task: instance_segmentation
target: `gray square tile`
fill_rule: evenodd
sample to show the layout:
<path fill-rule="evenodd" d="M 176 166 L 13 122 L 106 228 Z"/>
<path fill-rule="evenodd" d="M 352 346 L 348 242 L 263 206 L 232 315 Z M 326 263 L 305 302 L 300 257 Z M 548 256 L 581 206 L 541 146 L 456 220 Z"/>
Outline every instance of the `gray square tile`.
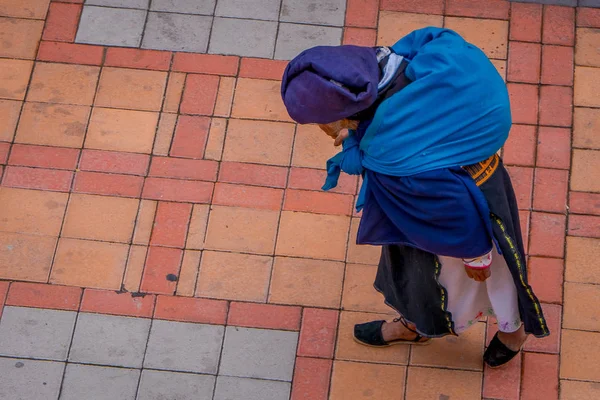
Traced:
<path fill-rule="evenodd" d="M 280 8 L 280 0 L 218 0 L 215 15 L 218 16 L 265 20 L 278 21 Z"/>
<path fill-rule="evenodd" d="M 0 355 L 37 358 L 62 361 L 66 360 L 68 351 L 72 336 L 76 316 L 76 312 L 6 306 L 4 310 L 0 324 Z"/>
<path fill-rule="evenodd" d="M 293 58 L 305 49 L 317 46 L 336 46 L 341 44 L 342 32 L 341 28 L 319 26 L 281 23 L 280 25 L 275 54 L 275 59 L 289 60 Z"/>
<path fill-rule="evenodd" d="M 273 56 L 277 31 L 277 22 L 223 18 L 216 17 L 213 26 L 209 50 L 209 53 L 234 55 L 264 58 L 272 58 Z"/>
<path fill-rule="evenodd" d="M 160 11 L 178 13 L 208 15 L 213 15 L 215 8 L 215 0 L 152 0 L 151 9 L 153 11 Z"/>
<path fill-rule="evenodd" d="M 245 378 L 218 376 L 214 400 L 288 400 L 290 396 L 291 384 L 287 382 L 273 381 Z"/>
<path fill-rule="evenodd" d="M 85 5 L 92 5 L 113 7 L 122 8 L 144 9 L 148 9 L 149 0 L 85 0 Z"/>
<path fill-rule="evenodd" d="M 329 25 L 338 26 L 342 27 L 344 25 L 346 5 L 346 0 L 327 0 L 311 1 L 283 0 L 281 12 L 280 20 L 286 22 L 292 22 Z"/>
<path fill-rule="evenodd" d="M 203 375 L 165 371 L 143 370 L 137 398 L 139 400 L 212 400 L 215 381 L 215 377 L 210 375 Z"/>
<path fill-rule="evenodd" d="M 130 9 L 85 6 L 82 13 L 79 28 L 76 37 L 76 42 L 81 43 L 108 45 L 131 47 L 139 47 L 146 18 L 147 11 Z"/>
<path fill-rule="evenodd" d="M 20 359 L 0 358 L 0 399 L 15 400 L 30 400 L 34 399 L 45 400 L 54 400 L 58 398 L 65 364 L 63 363 L 48 361 L 40 361 Z"/>
<path fill-rule="evenodd" d="M 219 375 L 288 381 L 292 379 L 298 336 L 297 332 L 231 327 L 227 327 L 226 331 L 221 364 L 219 371 Z"/>
<path fill-rule="evenodd" d="M 142 44 L 143 48 L 151 49 L 192 52 L 206 52 L 213 18 L 208 16 L 175 14 L 171 13 L 163 13 L 151 12 L 149 16 Z"/>
<path fill-rule="evenodd" d="M 65 372 L 65 376 L 62 390 L 60 400 L 81 400 L 85 399 L 96 400 L 135 400 L 137 387 L 139 381 L 140 371 L 133 369 L 105 367 L 75 364 L 68 364 Z"/>
<path fill-rule="evenodd" d="M 149 341 L 144 362 L 144 368 L 189 372 L 216 374 L 220 355 L 224 330 L 223 326 L 155 320 L 152 325 Z"/>
<path fill-rule="evenodd" d="M 76 362 L 137 368 L 141 368 L 150 328 L 150 319 L 134 318 L 107 315 L 80 313 L 78 319 L 69 356 L 69 361 Z"/>
<path fill-rule="evenodd" d="M 579 6 L 584 7 L 589 7 L 600 8 L 600 0 L 579 0 Z"/>

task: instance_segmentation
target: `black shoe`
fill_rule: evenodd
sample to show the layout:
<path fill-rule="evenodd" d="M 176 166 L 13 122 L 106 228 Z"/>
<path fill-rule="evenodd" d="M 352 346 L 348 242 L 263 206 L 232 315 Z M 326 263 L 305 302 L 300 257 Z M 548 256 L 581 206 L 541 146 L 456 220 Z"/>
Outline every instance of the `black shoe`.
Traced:
<path fill-rule="evenodd" d="M 501 366 L 507 363 L 520 353 L 520 351 L 514 351 L 509 348 L 503 343 L 499 340 L 498 333 L 496 333 L 485 352 L 483 356 L 484 361 L 488 366 L 492 368 L 496 368 Z"/>
<path fill-rule="evenodd" d="M 399 339 L 388 342 L 383 339 L 382 331 L 382 327 L 385 322 L 384 320 L 371 321 L 371 322 L 355 325 L 354 330 L 354 340 L 360 344 L 372 347 L 386 347 L 401 344 L 412 344 L 423 345 L 430 344 L 430 339 L 425 338 L 408 327 L 404 319 L 402 318 L 395 318 L 394 322 L 400 321 L 406 328 L 416 333 L 416 337 L 413 339 Z"/>

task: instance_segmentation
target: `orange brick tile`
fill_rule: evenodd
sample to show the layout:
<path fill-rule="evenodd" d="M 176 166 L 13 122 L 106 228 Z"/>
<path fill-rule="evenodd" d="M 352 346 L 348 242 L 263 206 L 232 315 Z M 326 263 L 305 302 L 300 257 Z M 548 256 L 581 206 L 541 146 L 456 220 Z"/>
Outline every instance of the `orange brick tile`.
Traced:
<path fill-rule="evenodd" d="M 560 170 L 537 168 L 535 172 L 535 176 L 533 200 L 533 208 L 538 211 L 542 211 L 564 213 L 567 207 L 567 201 L 568 181 L 569 175 L 567 170 Z"/>
<path fill-rule="evenodd" d="M 346 9 L 346 13 L 345 26 L 376 28 L 377 27 L 377 23 L 379 8 L 379 1 L 375 0 L 351 0 L 347 2 Z"/>
<path fill-rule="evenodd" d="M 540 354 L 529 353 L 525 352 L 523 358 L 523 371 L 521 395 L 521 400 L 554 399 L 558 399 L 558 381 L 559 359 L 558 355 Z"/>
<path fill-rule="evenodd" d="M 222 162 L 219 171 L 219 182 L 236 183 L 260 186 L 274 187 L 279 188 L 284 188 L 286 184 L 288 169 L 283 167 L 231 162 Z"/>
<path fill-rule="evenodd" d="M 342 302 L 342 308 L 346 310 L 370 312 L 377 312 L 382 314 L 395 315 L 395 311 L 384 303 L 384 298 L 373 286 L 377 270 L 377 266 L 373 265 L 347 264 L 344 282 L 344 288 Z"/>
<path fill-rule="evenodd" d="M 228 124 L 223 156 L 223 161 L 233 161 L 277 165 L 286 166 L 290 164 L 290 160 L 295 126 L 291 124 L 278 122 L 255 121 L 231 119 Z"/>
<path fill-rule="evenodd" d="M 171 295 L 175 293 L 177 281 L 183 254 L 183 250 L 170 248 L 151 246 L 149 249 L 143 274 L 140 289 L 141 292 L 161 294 L 169 294 Z"/>
<path fill-rule="evenodd" d="M 594 216 L 572 215 L 569 221 L 568 234 L 574 236 L 578 236 L 600 238 L 600 217 Z"/>
<path fill-rule="evenodd" d="M 537 143 L 538 142 L 536 163 L 538 167 L 556 168 L 563 169 L 569 169 L 571 161 L 571 153 L 570 149 L 571 137 L 569 129 L 549 127 L 539 127 Z"/>
<path fill-rule="evenodd" d="M 66 148 L 36 146 L 15 144 L 12 149 L 8 163 L 12 165 L 47 168 L 74 170 L 77 164 L 79 155 L 79 150 Z"/>
<path fill-rule="evenodd" d="M 277 244 L 276 255 L 292 256 L 343 261 L 345 257 L 347 236 L 351 218 L 342 216 L 322 215 L 284 211 L 282 215 Z"/>
<path fill-rule="evenodd" d="M 248 78 L 277 80 L 281 80 L 285 69 L 289 61 L 279 60 L 272 60 L 243 57 L 241 61 L 239 77 L 244 78 Z"/>
<path fill-rule="evenodd" d="M 489 58 L 502 59 L 507 59 L 508 35 L 508 22 L 506 21 L 465 18 L 449 17 L 445 17 L 445 27 L 454 30 L 462 36 L 469 42 L 480 48 Z M 478 7 L 483 10 L 488 10 L 488 6 L 484 8 Z"/>
<path fill-rule="evenodd" d="M 302 323 L 297 353 L 298 356 L 308 357 L 333 358 L 339 315 L 339 311 L 335 310 L 327 310 L 312 308 L 304 308 L 302 318 Z"/>
<path fill-rule="evenodd" d="M 227 325 L 246 327 L 284 330 L 297 331 L 300 329 L 301 307 L 284 306 L 263 304 L 232 302 L 228 316 Z"/>
<path fill-rule="evenodd" d="M 562 259 L 535 257 L 531 257 L 528 264 L 528 271 L 529 283 L 532 287 L 536 295 L 540 301 L 548 303 L 562 303 L 563 280 L 564 268 Z"/>
<path fill-rule="evenodd" d="M 47 190 L 63 192 L 68 192 L 70 188 L 73 177 L 73 172 L 69 171 L 53 170 L 47 169 L 7 166 L 2 182 L 2 186 L 22 188 Z"/>
<path fill-rule="evenodd" d="M 561 215 L 533 212 L 531 219 L 531 235 L 529 245 L 529 255 L 535 255 L 562 258 L 564 254 L 565 228 L 565 216 Z"/>
<path fill-rule="evenodd" d="M 11 0 L 0 0 L 0 15 L 12 17 L 39 19 L 45 19 L 50 1 L 51 0 L 22 0 L 17 3 Z"/>
<path fill-rule="evenodd" d="M 257 79 L 239 78 L 237 83 L 232 112 L 232 117 L 237 118 L 262 119 L 289 122 L 293 122 L 289 116 L 281 98 L 280 83 L 276 81 Z"/>
<path fill-rule="evenodd" d="M 360 222 L 360 218 L 352 218 L 351 227 L 348 243 L 347 262 L 351 263 L 375 265 L 378 264 L 380 258 L 381 252 L 380 246 L 362 245 L 357 245 L 356 241 L 358 229 Z"/>
<path fill-rule="evenodd" d="M 104 66 L 146 69 L 165 71 L 169 70 L 172 53 L 167 51 L 148 50 L 144 49 L 118 48 L 113 47 L 107 49 Z"/>
<path fill-rule="evenodd" d="M 207 160 L 199 160 L 183 159 L 168 157 L 153 157 L 151 166 L 149 172 L 149 176 L 153 176 L 171 178 L 177 178 L 193 180 L 197 180 L 216 181 L 218 163 Z"/>
<path fill-rule="evenodd" d="M 511 41 L 509 48 L 508 69 L 507 79 L 512 82 L 534 83 L 539 83 L 540 79 L 541 48 L 541 44 Z"/>
<path fill-rule="evenodd" d="M 156 155 L 160 155 L 167 156 L 169 152 L 172 140 L 177 119 L 177 114 L 161 113 L 159 122 L 155 137 L 153 149 L 152 154 Z"/>
<path fill-rule="evenodd" d="M 446 396 L 451 399 L 472 400 L 481 400 L 482 378 L 481 372 L 440 369 L 436 369 L 412 367 L 408 371 L 407 385 L 406 390 L 406 398 L 417 400 L 434 399 Z"/>
<path fill-rule="evenodd" d="M 68 205 L 61 236 L 65 237 L 127 243 L 131 240 L 136 216 L 139 204 L 138 200 L 113 197 L 78 194 L 73 194 Z"/>
<path fill-rule="evenodd" d="M 443 14 L 444 8 L 444 0 L 430 0 L 426 1 L 418 0 L 381 0 L 379 9 L 389 11 L 401 11 L 417 13 L 432 14 Z"/>
<path fill-rule="evenodd" d="M 27 97 L 27 101 L 35 101 L 53 103 L 80 105 L 91 105 L 93 100 L 100 68 L 93 66 L 86 66 L 51 63 L 36 63 Z"/>
<path fill-rule="evenodd" d="M 194 296 L 195 286 L 196 288 L 197 277 L 199 270 L 201 255 L 201 251 L 191 250 L 185 250 L 176 291 L 176 295 L 181 296 L 186 296 L 190 297 Z"/>
<path fill-rule="evenodd" d="M 250 255 L 245 254 L 205 251 L 202 258 L 196 290 L 196 296 L 223 299 L 259 302 L 266 302 L 273 261 L 272 257 Z"/>
<path fill-rule="evenodd" d="M 373 46 L 376 44 L 377 36 L 377 32 L 375 29 L 361 28 L 344 28 L 343 43 L 345 45 L 369 46 Z"/>
<path fill-rule="evenodd" d="M 301 357 L 296 359 L 294 371 L 291 400 L 327 400 L 329 388 L 332 365 L 332 361 Z"/>
<path fill-rule="evenodd" d="M 21 143 L 78 148 L 82 146 L 90 111 L 90 107 L 86 106 L 68 105 L 60 105 L 25 102 L 17 130 L 15 141 Z"/>
<path fill-rule="evenodd" d="M 148 248 L 144 246 L 132 245 L 130 248 L 129 254 L 126 266 L 125 275 L 123 281 L 122 289 L 134 293 L 139 292 L 140 286 Z"/>
<path fill-rule="evenodd" d="M 532 194 L 534 170 L 533 168 L 519 167 L 507 167 L 515 193 L 517 202 L 519 209 L 527 210 L 531 208 L 532 204 Z"/>
<path fill-rule="evenodd" d="M 600 157 L 598 157 L 599 152 L 594 150 L 581 150 L 575 149 L 573 152 L 573 162 L 571 180 L 571 190 L 595 192 L 600 192 L 600 181 L 594 177 L 600 176 Z"/>
<path fill-rule="evenodd" d="M 0 187 L 0 203 L 2 206 L 0 209 L 0 230 L 11 232 L 53 236 L 58 236 L 61 228 L 62 221 L 66 207 L 68 196 L 67 194 L 33 190 L 16 189 Z"/>
<path fill-rule="evenodd" d="M 91 118 L 86 138 L 85 147 L 95 149 L 119 151 L 143 153 L 151 153 L 154 140 L 155 132 L 158 121 L 158 113 L 141 111 L 124 110 L 94 107 Z M 131 136 L 131 132 L 137 133 Z"/>
<path fill-rule="evenodd" d="M 89 194 L 94 194 L 138 198 L 141 194 L 144 181 L 143 177 L 137 176 L 91 172 L 80 171 L 76 173 L 73 188 L 73 192 Z"/>
<path fill-rule="evenodd" d="M 173 62 L 173 71 L 206 74 L 231 76 L 235 76 L 238 70 L 239 58 L 234 56 L 213 55 L 205 54 L 176 53 Z"/>
<path fill-rule="evenodd" d="M 19 282 L 12 282 L 5 304 L 11 306 L 32 307 L 48 309 L 69 310 L 74 311 L 78 310 L 82 292 L 82 288 L 64 286 L 43 284 Z"/>
<path fill-rule="evenodd" d="M 288 188 L 293 189 L 307 190 L 320 191 L 325 181 L 327 175 L 325 170 L 302 168 L 297 168 L 293 167 L 290 171 L 288 186 Z M 337 187 L 331 190 L 331 193 L 356 194 L 357 178 L 353 176 L 342 174 Z"/>
<path fill-rule="evenodd" d="M 11 142 L 15 133 L 16 128 L 18 119 L 21 111 L 22 102 L 10 100 L 0 100 L 0 119 L 4 122 L 0 127 L 0 141 L 4 141 Z"/>
<path fill-rule="evenodd" d="M 51 41 L 74 42 L 76 34 L 82 9 L 82 5 L 53 2 L 50 6 L 42 38 L 45 40 Z"/>
<path fill-rule="evenodd" d="M 538 87 L 534 85 L 519 84 L 513 83 L 507 84 L 510 98 L 511 110 L 513 123 L 522 124 L 536 124 L 538 116 Z"/>
<path fill-rule="evenodd" d="M 5 99 L 23 100 L 24 99 L 33 65 L 33 61 L 6 59 L 0 59 L 0 98 Z"/>
<path fill-rule="evenodd" d="M 221 161 L 225 137 L 226 128 L 228 119 L 223 118 L 212 118 L 205 150 L 204 157 L 206 159 Z"/>
<path fill-rule="evenodd" d="M 153 313 L 154 305 L 156 296 L 152 295 L 146 295 L 136 296 L 126 292 L 118 292 L 103 290 L 89 289 L 85 289 L 81 303 L 81 312 L 88 312 L 136 317 L 151 318 Z"/>
<path fill-rule="evenodd" d="M 185 244 L 192 208 L 192 204 L 159 202 L 156 212 L 150 243 L 150 245 L 183 248 Z"/>
<path fill-rule="evenodd" d="M 0 142 L 0 164 L 6 164 L 8 160 L 10 149 L 12 145 L 10 143 Z"/>
<path fill-rule="evenodd" d="M 214 114 L 216 116 L 225 117 L 229 117 L 231 110 L 236 79 L 228 77 L 221 77 L 219 83 L 218 93 L 215 105 Z"/>
<path fill-rule="evenodd" d="M 155 309 L 154 318 L 159 319 L 189 322 L 224 325 L 226 321 L 228 310 L 228 304 L 226 301 L 168 296 L 158 296 Z"/>
<path fill-rule="evenodd" d="M 280 210 L 283 197 L 283 190 L 270 188 L 249 186 L 228 184 L 224 183 L 216 183 L 212 204 L 219 205 L 237 207 L 243 207 L 273 210 Z"/>
<path fill-rule="evenodd" d="M 572 100 L 573 92 L 570 87 L 556 86 L 542 86 L 540 89 L 540 102 L 539 107 L 540 111 L 540 119 L 539 123 L 543 125 L 559 126 L 563 126 L 567 127 L 571 126 L 572 116 L 572 110 L 573 104 Z"/>
<path fill-rule="evenodd" d="M 507 64 L 506 60 L 490 60 L 504 81 L 506 81 L 506 64 Z"/>
<path fill-rule="evenodd" d="M 571 192 L 569 198 L 569 211 L 572 213 L 581 214 L 585 214 L 600 215 L 600 193 Z"/>
<path fill-rule="evenodd" d="M 279 215 L 278 211 L 230 207 L 214 206 L 211 211 L 208 225 L 205 245 L 206 249 L 235 251 L 269 255 L 273 254 Z"/>
<path fill-rule="evenodd" d="M 10 282 L 6 281 L 0 281 L 0 318 L 1 318 L 5 300 L 7 293 L 9 289 Z"/>
<path fill-rule="evenodd" d="M 183 91 L 186 75 L 185 73 L 170 72 L 163 105 L 163 112 L 177 113 L 179 111 L 179 107 Z"/>
<path fill-rule="evenodd" d="M 600 397 L 600 386 L 595 382 L 585 382 L 565 380 L 560 380 L 560 392 L 561 400 L 594 400 Z"/>
<path fill-rule="evenodd" d="M 542 15 L 542 5 L 536 4 L 511 3 L 510 34 L 510 40 L 526 41 L 531 42 L 541 42 Z"/>
<path fill-rule="evenodd" d="M 147 245 L 149 243 L 152 229 L 157 206 L 157 202 L 149 200 L 141 200 L 137 216 L 133 237 L 133 244 Z"/>
<path fill-rule="evenodd" d="M 6 18 L 0 17 L 0 37 L 2 40 L 0 43 L 0 56 L 8 58 L 35 59 L 37 47 L 41 36 L 43 25 L 43 21 L 22 19 Z"/>
<path fill-rule="evenodd" d="M 509 400 L 520 400 L 520 392 L 522 357 L 519 353 L 512 361 L 502 368 L 491 368 L 485 364 L 483 387 L 482 397 L 486 398 Z"/>
<path fill-rule="evenodd" d="M 536 127 L 528 125 L 515 125 L 512 126 L 508 139 L 504 145 L 503 154 L 503 162 L 507 165 L 534 166 L 536 149 Z"/>
<path fill-rule="evenodd" d="M 370 399 L 384 399 L 391 394 L 400 398 L 404 398 L 405 386 L 406 367 L 400 366 L 384 365 L 360 363 L 341 361 L 335 361 L 333 368 L 332 379 L 329 399 L 334 400 L 338 400 L 351 399 L 355 400 Z M 417 398 L 409 397 L 411 400 Z"/>
<path fill-rule="evenodd" d="M 287 211 L 294 211 L 315 213 L 319 214 L 342 215 L 350 216 L 352 212 L 353 196 L 341 194 L 320 192 L 300 190 L 288 189 L 286 193 L 283 209 Z"/>
<path fill-rule="evenodd" d="M 507 0 L 497 0 L 489 2 L 483 8 L 478 0 L 446 0 L 445 14 L 450 15 L 483 18 L 508 19 L 510 4 Z"/>
<path fill-rule="evenodd" d="M 545 4 L 543 12 L 543 26 L 542 41 L 546 44 L 553 44 L 569 46 L 573 46 L 574 42 L 575 9 L 571 7 L 566 7 L 546 5 Z"/>
<path fill-rule="evenodd" d="M 600 311 L 591 305 L 597 304 L 600 299 L 600 288 L 598 285 L 577 283 L 571 282 L 565 282 L 564 316 L 562 325 L 564 328 L 573 329 L 595 331 L 600 331 Z"/>
<path fill-rule="evenodd" d="M 104 48 L 99 46 L 59 42 L 54 42 L 42 41 L 40 43 L 37 55 L 37 60 L 43 61 L 67 63 L 73 64 L 94 65 L 101 65 L 104 53 Z"/>
<path fill-rule="evenodd" d="M 146 199 L 181 202 L 204 203 L 209 203 L 212 195 L 214 183 L 200 181 L 192 181 L 175 179 L 157 178 L 147 178 L 145 181 L 142 197 Z"/>
<path fill-rule="evenodd" d="M 48 278 L 57 239 L 53 237 L 28 235 L 16 233 L 10 233 L 0 232 L 0 244 L 1 248 L 11 250 L 0 252 L 0 279 L 24 280 L 38 282 L 46 282 Z"/>
<path fill-rule="evenodd" d="M 596 135 L 597 130 L 600 128 L 600 110 L 596 109 L 575 107 L 574 111 L 573 134 L 573 146 L 581 148 L 600 149 L 600 136 Z"/>
<path fill-rule="evenodd" d="M 414 30 L 430 26 L 442 27 L 443 23 L 443 16 L 439 15 L 416 14 L 401 12 L 381 11 L 379 14 L 379 20 L 377 36 L 377 45 L 385 45 L 389 46 L 394 44 L 401 38 Z"/>
<path fill-rule="evenodd" d="M 562 306 L 554 304 L 550 304 L 542 303 L 541 305 L 546 321 L 547 327 L 550 331 L 550 335 L 540 339 L 530 336 L 527 340 L 523 348 L 526 351 L 545 353 L 558 354 L 560 349 L 560 342 L 561 338 L 560 334 L 561 330 L 561 326 Z"/>
<path fill-rule="evenodd" d="M 600 10 L 592 8 L 586 8 L 582 7 L 577 10 L 577 26 L 585 27 L 589 27 L 600 28 Z"/>
<path fill-rule="evenodd" d="M 593 107 L 600 108 L 600 82 L 597 78 L 597 68 L 587 67 L 575 67 L 574 103 L 576 106 Z"/>
<path fill-rule="evenodd" d="M 189 74 L 186 79 L 185 83 L 185 87 L 180 107 L 181 113 L 186 114 L 212 115 L 214 109 L 217 96 L 219 81 L 219 77 L 208 75 L 196 75 Z"/>
<path fill-rule="evenodd" d="M 170 148 L 170 155 L 175 157 L 198 158 L 202 158 L 205 150 L 210 124 L 210 118 L 197 116 L 191 116 L 181 115 L 178 119 L 174 135 L 173 141 Z"/>
<path fill-rule="evenodd" d="M 207 225 L 209 209 L 209 206 L 205 205 L 195 204 L 193 208 L 188 233 L 186 244 L 186 248 L 191 249 L 204 249 L 204 242 Z"/>
<path fill-rule="evenodd" d="M 363 323 L 375 320 L 387 319 L 389 317 L 383 314 L 361 313 L 342 311 L 339 324 L 335 358 L 337 360 L 341 360 L 367 362 L 408 365 L 410 346 L 396 346 L 384 348 L 367 347 L 356 342 L 353 337 L 355 324 Z"/>
<path fill-rule="evenodd" d="M 60 238 L 50 277 L 50 283 L 104 289 L 111 289 L 120 290 L 128 252 L 128 246 L 124 244 L 111 243 L 65 238 Z"/>
<path fill-rule="evenodd" d="M 573 70 L 574 66 L 573 59 L 573 49 L 569 47 L 544 45 L 542 49 L 542 69 L 541 82 L 544 84 L 573 86 Z"/>
<path fill-rule="evenodd" d="M 82 151 L 81 158 L 79 165 L 79 169 L 84 171 L 105 172 L 122 174 L 145 175 L 149 164 L 150 158 L 148 155 L 132 153 L 93 150 L 87 149 Z"/>
<path fill-rule="evenodd" d="M 562 340 L 560 366 L 560 378 L 584 380 L 599 382 L 600 378 L 600 370 L 597 368 L 590 368 L 591 365 L 595 365 L 596 361 L 600 356 L 600 333 L 596 332 L 588 332 L 563 329 L 562 334 Z"/>
<path fill-rule="evenodd" d="M 292 166 L 312 168 L 325 169 L 327 160 L 332 157 L 342 149 L 334 147 L 332 139 L 324 134 L 316 125 L 298 125 L 295 140 L 292 161 Z"/>
<path fill-rule="evenodd" d="M 148 111 L 160 111 L 166 84 L 167 72 L 106 67 L 103 68 L 98 87 L 98 92 L 95 101 L 95 105 L 100 107 L 123 108 Z"/>
<path fill-rule="evenodd" d="M 277 257 L 274 264 L 269 296 L 269 303 L 290 304 L 319 307 L 338 308 L 340 304 L 342 291 L 342 283 L 344 275 L 344 264 L 340 262 L 325 261 L 283 257 Z"/>

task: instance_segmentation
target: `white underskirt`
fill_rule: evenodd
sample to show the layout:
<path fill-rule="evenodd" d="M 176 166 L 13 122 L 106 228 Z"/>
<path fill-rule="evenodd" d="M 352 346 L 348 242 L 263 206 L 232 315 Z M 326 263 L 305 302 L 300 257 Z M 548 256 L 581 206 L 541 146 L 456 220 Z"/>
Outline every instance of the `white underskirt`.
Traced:
<path fill-rule="evenodd" d="M 484 317 L 495 316 L 498 322 L 498 327 L 500 331 L 508 333 L 518 330 L 521 325 L 516 287 L 505 260 L 494 247 L 491 267 L 491 276 L 484 282 L 478 282 L 468 277 L 465 271 L 463 260 L 456 258 L 438 256 L 442 266 L 439 279 L 441 285 L 446 289 L 448 298 L 448 310 L 452 315 L 456 333 L 460 334 Z"/>

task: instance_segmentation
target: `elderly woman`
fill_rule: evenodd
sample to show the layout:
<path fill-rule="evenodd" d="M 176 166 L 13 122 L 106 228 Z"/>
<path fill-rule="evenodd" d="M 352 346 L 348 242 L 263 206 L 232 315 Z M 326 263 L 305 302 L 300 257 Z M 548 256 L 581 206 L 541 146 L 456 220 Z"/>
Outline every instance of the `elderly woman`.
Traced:
<path fill-rule="evenodd" d="M 539 302 L 527 282 L 526 264 L 515 197 L 509 177 L 497 153 L 507 139 L 511 124 L 509 98 L 504 82 L 485 54 L 450 29 L 426 28 L 411 33 L 391 47 L 360 47 L 354 46 L 316 47 L 305 51 L 290 62 L 283 77 L 282 96 L 290 116 L 300 124 L 315 123 L 336 140 L 335 144 L 343 144 L 343 151 L 327 162 L 328 177 L 323 188 L 328 190 L 336 186 L 340 171 L 363 176 L 363 182 L 356 206 L 363 213 L 357 237 L 357 244 L 382 245 L 382 253 L 374 286 L 400 316 L 392 321 L 372 321 L 354 326 L 354 337 L 360 344 L 379 347 L 401 344 L 428 344 L 432 338 L 460 334 L 484 316 L 494 316 L 498 322 L 498 331 L 484 355 L 484 360 L 491 368 L 503 365 L 517 355 L 529 333 L 541 338 L 549 334 Z"/>

